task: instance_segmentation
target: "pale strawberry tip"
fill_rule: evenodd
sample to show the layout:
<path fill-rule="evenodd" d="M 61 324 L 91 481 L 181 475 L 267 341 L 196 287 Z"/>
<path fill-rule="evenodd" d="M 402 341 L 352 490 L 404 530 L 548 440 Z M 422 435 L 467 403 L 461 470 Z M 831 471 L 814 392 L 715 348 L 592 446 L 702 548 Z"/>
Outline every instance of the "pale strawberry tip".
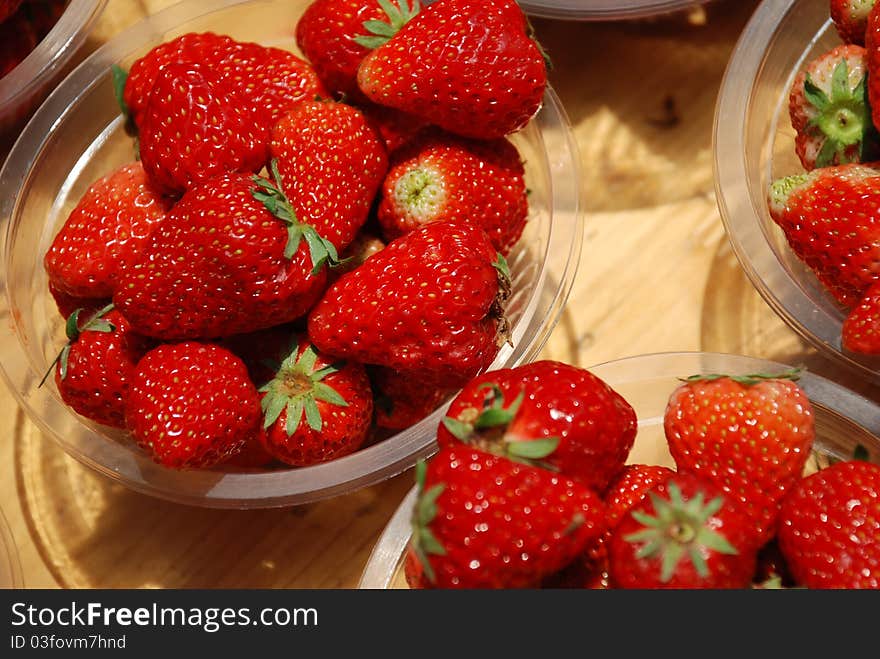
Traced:
<path fill-rule="evenodd" d="M 57 364 L 60 366 L 60 376 L 63 381 L 67 377 L 69 355 L 72 344 L 77 341 L 82 332 L 89 331 L 108 333 L 115 331 L 115 325 L 103 317 L 116 307 L 111 303 L 94 313 L 81 328 L 79 324 L 79 318 L 84 308 L 77 308 L 68 318 L 65 325 L 65 331 L 68 341 L 52 362 L 40 382 L 38 388 L 43 386 Z"/>
<path fill-rule="evenodd" d="M 380 47 L 389 41 L 407 23 L 421 11 L 420 0 L 413 0 L 411 7 L 408 0 L 398 0 L 397 5 L 388 0 L 377 0 L 386 15 L 389 21 L 377 20 L 364 21 L 363 26 L 368 34 L 356 36 L 353 40 L 359 45 L 370 50 Z"/>

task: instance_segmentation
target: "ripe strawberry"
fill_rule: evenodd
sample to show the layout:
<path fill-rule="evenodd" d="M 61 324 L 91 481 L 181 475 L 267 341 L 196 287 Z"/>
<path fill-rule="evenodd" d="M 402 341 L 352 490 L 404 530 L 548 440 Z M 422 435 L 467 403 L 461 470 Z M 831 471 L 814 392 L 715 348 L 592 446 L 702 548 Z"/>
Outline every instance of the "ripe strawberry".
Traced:
<path fill-rule="evenodd" d="M 109 305 L 87 316 L 82 309 L 74 311 L 68 319 L 66 327 L 68 342 L 59 354 L 54 364 L 56 386 L 64 402 L 79 414 L 102 424 L 120 428 L 125 428 L 125 411 L 128 389 L 138 362 L 150 347 L 148 340 L 132 332 L 126 320 Z"/>
<path fill-rule="evenodd" d="M 427 466 L 421 465 L 418 474 L 420 493 L 413 514 L 412 547 L 431 583 L 438 588 L 510 588 L 535 586 L 545 577 L 558 571 L 598 540 L 604 530 L 604 506 L 598 496 L 584 485 L 540 468 L 516 463 L 501 457 L 460 445 L 441 449 Z"/>
<path fill-rule="evenodd" d="M 155 227 L 163 220 L 170 205 L 169 201 L 160 196 L 149 182 L 141 162 L 126 165 L 96 182 L 89 188 L 70 215 L 45 255 L 44 264 L 51 286 L 58 291 L 70 296 L 82 298 L 100 298 L 113 296 L 122 270 L 137 259 Z"/>
<path fill-rule="evenodd" d="M 372 419 L 373 403 L 369 381 L 363 367 L 355 362 L 344 363 L 332 362 L 318 352 L 307 340 L 294 336 L 292 342 L 281 356 L 274 379 L 259 389 L 262 394 L 261 403 L 264 419 L 261 441 L 266 451 L 281 461 L 294 466 L 309 466 L 347 455 L 360 448 L 367 436 Z"/>
<path fill-rule="evenodd" d="M 417 116 L 387 107 L 368 102 L 364 102 L 359 106 L 364 114 L 377 130 L 382 138 L 388 153 L 390 154 L 411 140 L 427 125 L 425 121 Z"/>
<path fill-rule="evenodd" d="M 110 299 L 81 298 L 70 296 L 58 290 L 50 283 L 48 288 L 51 295 L 61 316 L 66 319 L 77 309 L 84 309 L 81 313 L 81 318 L 87 318 L 110 303 Z"/>
<path fill-rule="evenodd" d="M 300 49 L 310 61 L 328 89 L 360 99 L 356 78 L 358 68 L 365 55 L 371 50 L 383 44 L 415 15 L 420 9 L 419 0 L 315 0 L 308 7 L 298 22 L 296 32 L 297 43 Z"/>
<path fill-rule="evenodd" d="M 509 292 L 509 275 L 505 262 L 495 251 L 485 233 L 469 223 L 452 221 L 427 225 L 394 241 L 355 270 L 344 275 L 330 287 L 308 317 L 308 335 L 319 350 L 335 356 L 368 364 L 380 365 L 416 376 L 438 388 L 460 386 L 492 362 L 506 333 L 501 306 Z"/>
<path fill-rule="evenodd" d="M 382 187 L 382 197 L 377 216 L 389 241 L 425 223 L 455 219 L 468 220 L 484 229 L 499 252 L 507 254 L 522 234 L 528 211 L 528 202 L 524 180 L 524 167 L 517 149 L 504 138 L 488 141 L 467 140 L 437 131 L 426 131 L 396 152 Z"/>
<path fill-rule="evenodd" d="M 541 47 L 528 35 L 526 18 L 514 0 L 488 0 L 479 4 L 469 0 L 440 0 L 424 9 L 385 44 L 369 53 L 359 66 L 357 82 L 361 90 L 371 101 L 414 114 L 451 132 L 468 137 L 487 139 L 501 137 L 522 128 L 539 109 L 547 82 L 546 68 Z"/>
<path fill-rule="evenodd" d="M 601 493 L 623 467 L 636 436 L 637 422 L 635 412 L 624 399 L 600 379 L 584 369 L 553 361 L 539 361 L 514 368 L 491 371 L 472 379 L 453 400 L 437 433 L 437 440 L 440 447 L 465 442 L 482 449 L 517 460 L 541 460 L 541 466 L 549 466 L 563 475 L 581 481 Z"/>
<path fill-rule="evenodd" d="M 0 78 L 5 76 L 18 66 L 30 53 L 36 47 L 38 40 L 36 32 L 25 16 L 23 12 L 17 12 L 8 19 L 0 24 Z"/>
<path fill-rule="evenodd" d="M 425 383 L 415 376 L 379 366 L 369 369 L 375 395 L 376 425 L 381 428 L 400 430 L 408 428 L 429 415 L 451 396 L 454 390 L 435 387 L 430 383 Z"/>
<path fill-rule="evenodd" d="M 155 82 L 140 124 L 140 153 L 144 168 L 156 189 L 163 194 L 174 195 L 182 193 L 197 184 L 229 172 L 256 172 L 266 163 L 265 134 L 254 123 L 250 113 L 233 101 L 228 88 L 223 85 L 215 72 L 206 66 L 193 64 L 170 64 L 162 68 Z"/>
<path fill-rule="evenodd" d="M 880 259 L 880 171 L 872 166 L 855 164 L 822 169 L 777 180 L 771 187 L 769 207 L 771 216 L 782 229 L 792 250 L 811 269 L 826 288 L 844 305 L 851 306 L 858 302 L 872 283 L 880 279 L 876 266 Z"/>
<path fill-rule="evenodd" d="M 613 531 L 628 512 L 642 501 L 650 490 L 667 481 L 675 475 L 674 471 L 665 467 L 655 465 L 633 464 L 624 467 L 613 480 L 605 492 L 603 498 L 607 506 L 607 513 L 606 520 L 609 530 Z"/>
<path fill-rule="evenodd" d="M 141 359 L 131 380 L 126 411 L 127 426 L 138 443 L 158 463 L 175 469 L 206 468 L 222 462 L 238 451 L 259 432 L 260 410 L 258 393 L 250 381 L 244 363 L 230 352 L 216 345 L 193 342 L 160 345 L 149 352 Z"/>
<path fill-rule="evenodd" d="M 790 93 L 789 108 L 792 125 L 796 132 L 796 152 L 807 171 L 815 168 L 870 160 L 880 155 L 880 140 L 873 125 L 867 99 L 867 58 L 865 49 L 859 46 L 840 46 L 811 61 L 795 80 Z"/>
<path fill-rule="evenodd" d="M 805 393 L 795 383 L 797 371 L 775 376 L 759 374 L 739 376 L 708 375 L 691 377 L 675 390 L 669 400 L 664 417 L 664 429 L 671 453 L 680 471 L 689 471 L 712 483 L 740 505 L 751 518 L 764 543 L 775 533 L 779 502 L 800 478 L 809 455 L 815 435 L 812 407 Z"/>
<path fill-rule="evenodd" d="M 12 16 L 18 9 L 22 2 L 22 0 L 0 0 L 0 23 L 2 23 Z"/>
<path fill-rule="evenodd" d="M 679 473 L 649 491 L 644 499 L 625 516 L 614 531 L 609 548 L 611 581 L 615 587 L 644 589 L 650 588 L 747 588 L 755 569 L 758 545 L 752 522 L 740 512 L 735 503 L 709 483 L 692 474 Z"/>
<path fill-rule="evenodd" d="M 842 332 L 842 345 L 848 350 L 859 353 L 873 355 L 880 355 L 880 280 L 869 288 L 862 300 L 850 313 L 843 325 Z"/>
<path fill-rule="evenodd" d="M 280 188 L 264 179 L 237 174 L 230 174 L 208 181 L 188 191 L 154 232 L 138 261 L 124 271 L 113 301 L 139 332 L 167 340 L 187 338 L 212 338 L 253 331 L 287 322 L 304 314 L 320 296 L 326 280 L 324 263 L 336 261 L 336 251 L 309 226 L 298 223 Z"/>
<path fill-rule="evenodd" d="M 830 0 L 830 15 L 841 38 L 846 44 L 864 45 L 869 14 L 875 3 L 875 0 Z"/>
<path fill-rule="evenodd" d="M 847 588 L 880 589 L 880 466 L 864 461 L 839 462 L 804 479 L 787 495 L 782 504 L 778 542 L 796 582 L 809 588 Z"/>
<path fill-rule="evenodd" d="M 359 110 L 344 104 L 327 101 L 308 101 L 299 104 L 278 122 L 272 132 L 271 152 L 287 185 L 285 191 L 298 217 L 312 225 L 339 250 L 350 243 L 366 220 L 376 193 L 387 170 L 387 157 L 381 139 Z"/>
<path fill-rule="evenodd" d="M 243 43 L 238 42 L 227 36 L 209 33 L 187 33 L 157 46 L 133 63 L 127 74 L 118 67 L 114 69 L 114 81 L 117 86 L 117 95 L 123 108 L 131 117 L 137 126 L 141 126 L 141 120 L 154 85 L 162 69 L 170 64 L 198 64 L 208 69 L 213 68 L 228 55 L 243 47 Z"/>

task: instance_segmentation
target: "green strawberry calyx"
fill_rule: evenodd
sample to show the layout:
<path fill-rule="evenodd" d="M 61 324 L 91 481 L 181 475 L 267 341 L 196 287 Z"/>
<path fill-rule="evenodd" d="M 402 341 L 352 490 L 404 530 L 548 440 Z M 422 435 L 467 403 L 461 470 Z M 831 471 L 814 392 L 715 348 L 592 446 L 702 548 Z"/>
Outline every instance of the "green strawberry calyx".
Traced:
<path fill-rule="evenodd" d="M 298 341 L 294 340 L 279 364 L 273 366 L 276 373 L 274 378 L 257 390 L 264 395 L 261 400 L 261 405 L 264 416 L 264 427 L 268 428 L 277 422 L 282 412 L 286 410 L 285 429 L 288 438 L 298 431 L 304 415 L 310 429 L 320 433 L 324 424 L 317 402 L 320 401 L 345 408 L 349 404 L 335 389 L 322 380 L 328 376 L 339 371 L 344 365 L 336 363 L 317 369 L 316 364 L 319 354 L 311 344 L 300 353 Z"/>
<path fill-rule="evenodd" d="M 426 491 L 425 482 L 427 466 L 423 460 L 416 465 L 416 481 L 418 489 L 418 496 L 412 514 L 411 522 L 412 526 L 411 547 L 422 566 L 425 575 L 432 583 L 436 582 L 436 575 L 430 562 L 428 555 L 446 555 L 446 550 L 433 533 L 430 528 L 431 523 L 437 515 L 437 500 L 445 489 L 445 484 L 439 483 L 434 485 Z"/>
<path fill-rule="evenodd" d="M 50 365 L 37 387 L 42 387 L 57 364 L 59 365 L 60 376 L 62 380 L 67 378 L 69 355 L 72 346 L 79 338 L 82 333 L 87 331 L 107 333 L 113 332 L 116 328 L 114 324 L 103 317 L 116 307 L 111 303 L 96 312 L 86 320 L 84 324 L 80 325 L 79 319 L 84 309 L 79 307 L 68 317 L 65 327 L 65 332 L 68 340 Z"/>
<path fill-rule="evenodd" d="M 373 50 L 385 44 L 405 25 L 420 12 L 421 8 L 419 0 L 413 0 L 411 6 L 408 0 L 398 0 L 396 5 L 390 0 L 377 0 L 388 20 L 367 20 L 362 24 L 367 34 L 354 37 L 355 42 L 366 49 Z"/>
<path fill-rule="evenodd" d="M 487 452 L 504 457 L 519 463 L 555 470 L 553 466 L 542 461 L 558 449 L 560 437 L 548 437 L 533 439 L 526 439 L 514 436 L 506 431 L 514 420 L 525 398 L 525 390 L 521 390 L 515 399 L 505 408 L 504 394 L 496 383 L 484 383 L 479 386 L 489 390 L 484 399 L 482 409 L 467 408 L 456 418 L 445 416 L 442 421 L 445 428 L 458 440 Z"/>
<path fill-rule="evenodd" d="M 808 121 L 808 126 L 815 129 L 825 138 L 816 160 L 816 166 L 820 168 L 836 164 L 843 164 L 864 159 L 865 151 L 876 139 L 876 132 L 873 127 L 867 95 L 866 75 L 862 77 L 854 87 L 850 88 L 848 63 L 844 57 L 835 67 L 832 73 L 831 86 L 828 94 L 815 84 L 808 72 L 805 78 L 804 91 L 807 102 L 817 110 L 816 115 Z M 849 153 L 855 144 L 859 147 L 856 154 Z"/>
<path fill-rule="evenodd" d="M 741 375 L 714 374 L 703 374 L 693 375 L 686 378 L 681 378 L 679 380 L 687 383 L 706 382 L 728 379 L 744 386 L 753 386 L 760 383 L 777 380 L 782 380 L 797 381 L 804 370 L 803 368 L 796 368 L 777 374 L 761 373 L 757 373 Z"/>
<path fill-rule="evenodd" d="M 668 485 L 669 500 L 663 499 L 653 492 L 648 493 L 654 509 L 654 516 L 642 511 L 632 511 L 633 518 L 643 526 L 642 530 L 623 536 L 626 542 L 642 544 L 634 555 L 638 559 L 660 559 L 662 583 L 669 583 L 682 559 L 688 558 L 699 576 L 705 579 L 710 575 L 705 555 L 712 552 L 734 556 L 739 553 L 721 533 L 711 527 L 710 520 L 724 505 L 723 497 L 716 497 L 706 502 L 703 491 L 688 501 L 684 501 L 681 490 L 675 482 Z"/>
<path fill-rule="evenodd" d="M 252 176 L 252 181 L 259 187 L 251 190 L 253 197 L 264 205 L 268 211 L 287 225 L 288 237 L 283 256 L 290 261 L 299 248 L 302 239 L 306 240 L 313 266 L 312 275 L 317 274 L 323 266 L 336 267 L 342 263 L 333 244 L 321 236 L 314 227 L 299 220 L 292 206 L 283 191 L 282 178 L 278 169 L 277 159 L 273 159 L 270 164 L 270 170 L 275 183 L 257 175 Z"/>

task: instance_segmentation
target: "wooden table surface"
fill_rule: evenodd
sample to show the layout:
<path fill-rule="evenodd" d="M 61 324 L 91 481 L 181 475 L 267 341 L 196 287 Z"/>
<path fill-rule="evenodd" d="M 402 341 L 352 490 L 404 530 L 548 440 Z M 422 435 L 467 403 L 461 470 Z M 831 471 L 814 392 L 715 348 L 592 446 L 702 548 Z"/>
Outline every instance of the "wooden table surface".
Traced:
<path fill-rule="evenodd" d="M 764 303 L 741 272 L 724 235 L 713 193 L 711 135 L 715 97 L 731 50 L 757 2 L 753 0 L 725 0 L 699 10 L 651 21 L 597 24 L 534 20 L 538 35 L 555 62 L 552 79 L 572 121 L 581 152 L 587 205 L 582 262 L 565 314 L 543 355 L 585 366 L 625 356 L 662 351 L 701 350 L 744 354 L 809 365 L 812 370 L 843 382 L 880 401 L 880 390 L 866 388 L 813 352 Z M 411 473 L 339 498 L 297 508 L 250 512 L 205 510 L 168 503 L 137 494 L 87 470 L 66 455 L 27 420 L 5 388 L 0 390 L 0 502 L 14 534 L 27 587 L 355 587 L 376 538 L 412 483 Z M 111 0 L 84 52 L 91 51 L 142 16 L 173 3 L 169 0 Z"/>

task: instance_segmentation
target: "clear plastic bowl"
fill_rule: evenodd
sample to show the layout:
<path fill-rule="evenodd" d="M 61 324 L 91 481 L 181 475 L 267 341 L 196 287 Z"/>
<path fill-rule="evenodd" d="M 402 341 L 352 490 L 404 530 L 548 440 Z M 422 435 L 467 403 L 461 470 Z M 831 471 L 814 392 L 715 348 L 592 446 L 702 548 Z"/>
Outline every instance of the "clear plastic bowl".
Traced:
<path fill-rule="evenodd" d="M 747 275 L 764 299 L 785 322 L 822 352 L 847 366 L 870 381 L 880 382 L 880 358 L 859 355 L 843 351 L 841 344 L 841 330 L 846 314 L 810 271 L 789 248 L 783 233 L 770 218 L 766 199 L 770 184 L 779 177 L 803 171 L 795 152 L 793 131 L 788 114 L 788 95 L 795 76 L 810 59 L 841 43 L 829 18 L 827 0 L 767 0 L 761 4 L 744 30 L 728 65 L 717 103 L 714 132 L 715 174 L 718 205 L 733 248 Z"/>
<path fill-rule="evenodd" d="M 700 373 L 742 374 L 760 372 L 782 372 L 791 367 L 756 358 L 712 353 L 665 353 L 624 358 L 588 369 L 608 383 L 632 405 L 638 416 L 638 434 L 629 459 L 630 463 L 660 464 L 674 468 L 663 430 L 663 418 L 669 396 L 680 383 L 679 378 Z M 859 444 L 868 449 L 871 459 L 880 463 L 880 406 L 824 378 L 805 372 L 799 382 L 810 398 L 815 410 L 816 438 L 814 448 L 819 454 L 840 459 L 849 459 Z M 403 570 L 403 562 L 410 535 L 410 515 L 417 494 L 414 487 L 407 495 L 378 540 L 362 575 L 359 587 L 372 589 L 407 588 Z"/>
<path fill-rule="evenodd" d="M 518 2 L 528 14 L 547 18 L 592 21 L 639 18 L 661 14 L 683 9 L 700 4 L 706 4 L 711 0 L 527 0 Z"/>
<path fill-rule="evenodd" d="M 20 588 L 23 586 L 22 577 L 17 550 L 6 520 L 1 510 L 0 512 L 0 589 Z"/>
<path fill-rule="evenodd" d="M 47 35 L 27 57 L 14 69 L 0 80 L 0 142 L 9 141 L 31 113 L 50 91 L 63 73 L 71 58 L 82 44 L 106 5 L 107 0 L 70 0 L 58 21 Z"/>
<path fill-rule="evenodd" d="M 239 508 L 268 507 L 303 503 L 347 492 L 398 474 L 434 450 L 434 431 L 441 412 L 388 439 L 337 461 L 301 469 L 244 472 L 216 470 L 180 472 L 162 468 L 133 446 L 128 438 L 78 417 L 64 405 L 50 379 L 42 389 L 37 386 L 64 340 L 62 321 L 49 294 L 41 260 L 55 234 L 90 183 L 133 157 L 133 150 L 114 100 L 110 70 L 114 62 L 126 67 L 152 47 L 186 32 L 212 30 L 238 38 L 294 48 L 294 25 L 307 3 L 303 0 L 182 2 L 145 20 L 112 40 L 83 62 L 42 105 L 19 140 L 0 175 L 0 274 L 5 291 L 0 303 L 3 320 L 0 338 L 0 361 L 6 381 L 31 419 L 75 458 L 135 490 L 187 504 Z M 513 346 L 503 346 L 493 368 L 534 360 L 559 318 L 578 266 L 583 228 L 580 213 L 579 159 L 568 121 L 555 94 L 548 89 L 544 105 L 533 122 L 513 138 L 525 161 L 532 213 L 523 238 L 510 258 L 514 284 L 507 311 L 512 323 Z"/>

